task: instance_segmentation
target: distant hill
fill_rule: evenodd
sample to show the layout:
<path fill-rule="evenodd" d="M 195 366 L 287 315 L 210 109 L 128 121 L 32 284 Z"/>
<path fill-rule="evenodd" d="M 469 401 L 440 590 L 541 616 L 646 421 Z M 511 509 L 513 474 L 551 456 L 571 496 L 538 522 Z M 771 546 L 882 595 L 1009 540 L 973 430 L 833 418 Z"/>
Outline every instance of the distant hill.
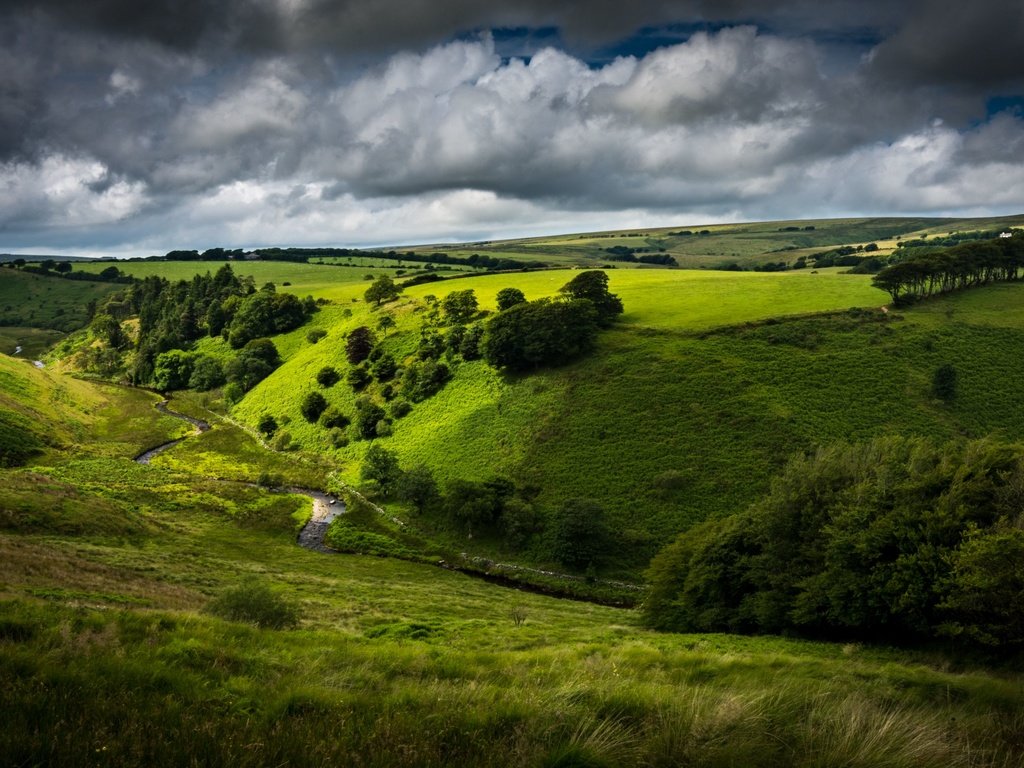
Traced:
<path fill-rule="evenodd" d="M 47 260 L 77 262 L 91 262 L 97 260 L 91 257 L 45 254 L 22 254 L 0 253 L 0 263 L 6 263 L 14 261 L 18 259 L 24 259 L 28 262 L 38 262 Z"/>

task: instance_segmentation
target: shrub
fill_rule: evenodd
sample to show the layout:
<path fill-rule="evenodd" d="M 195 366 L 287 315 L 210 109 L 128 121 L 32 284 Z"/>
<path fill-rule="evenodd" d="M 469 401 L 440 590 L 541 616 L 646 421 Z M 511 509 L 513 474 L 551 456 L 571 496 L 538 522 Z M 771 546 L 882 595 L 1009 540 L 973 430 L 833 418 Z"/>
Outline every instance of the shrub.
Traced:
<path fill-rule="evenodd" d="M 389 496 L 393 490 L 401 475 L 397 455 L 379 445 L 373 444 L 367 451 L 360 470 L 360 476 L 362 480 L 375 482 L 385 496 Z"/>
<path fill-rule="evenodd" d="M 371 401 L 361 399 L 357 404 L 357 410 L 354 425 L 359 436 L 363 439 L 371 439 L 377 436 L 377 428 L 378 424 L 386 415 L 384 409 Z"/>
<path fill-rule="evenodd" d="M 279 629 L 295 627 L 299 621 L 299 611 L 297 606 L 265 585 L 249 581 L 228 589 L 210 603 L 206 608 L 213 614 L 231 621 L 251 623 L 260 628 Z"/>
<path fill-rule="evenodd" d="M 320 418 L 320 422 L 321 426 L 331 429 L 336 428 L 342 429 L 346 427 L 351 423 L 351 419 L 333 406 L 329 406 L 323 413 Z"/>
<path fill-rule="evenodd" d="M 934 396 L 943 401 L 948 403 L 952 401 L 956 398 L 957 390 L 957 372 L 954 366 L 950 364 L 943 364 L 934 372 L 932 383 L 932 391 Z"/>
<path fill-rule="evenodd" d="M 300 411 L 303 416 L 308 422 L 313 423 L 317 421 L 329 405 L 323 395 L 316 391 L 307 393 L 300 405 Z"/>
<path fill-rule="evenodd" d="M 339 427 L 334 427 L 330 429 L 328 437 L 333 448 L 341 448 L 345 447 L 349 444 L 349 440 L 345 430 Z"/>
<path fill-rule="evenodd" d="M 261 417 L 257 425 L 258 431 L 268 438 L 272 436 L 278 429 L 278 424 L 276 419 L 271 414 L 266 414 Z"/>
<path fill-rule="evenodd" d="M 373 378 L 368 369 L 364 366 L 360 365 L 350 369 L 346 377 L 347 382 L 355 392 L 360 392 L 372 382 Z"/>
<path fill-rule="evenodd" d="M 316 378 L 317 383 L 321 386 L 327 388 L 331 387 L 340 380 L 340 374 L 333 366 L 325 366 L 317 373 Z"/>
<path fill-rule="evenodd" d="M 505 311 L 511 307 L 521 303 L 525 303 L 526 299 L 522 291 L 518 288 L 510 287 L 499 290 L 496 297 L 498 311 Z"/>
<path fill-rule="evenodd" d="M 610 536 L 604 520 L 604 510 L 597 502 L 586 499 L 569 499 L 563 505 L 553 524 L 552 531 L 552 553 L 557 560 L 569 568 L 582 569 L 598 564 L 605 556 L 610 543 Z"/>
<path fill-rule="evenodd" d="M 192 372 L 188 382 L 188 387 L 200 391 L 208 391 L 224 384 L 226 380 L 222 364 L 216 359 L 207 355 L 198 355 L 194 360 Z"/>
<path fill-rule="evenodd" d="M 291 450 L 293 447 L 291 434 L 287 430 L 282 430 L 276 434 L 270 446 L 276 451 L 284 451 Z"/>
<path fill-rule="evenodd" d="M 223 394 L 225 400 L 229 405 L 233 405 L 240 401 L 245 396 L 245 391 L 239 383 L 235 382 L 231 382 L 224 387 Z"/>
<path fill-rule="evenodd" d="M 346 356 L 350 364 L 357 365 L 361 363 L 368 358 L 373 348 L 375 341 L 372 331 L 367 326 L 360 326 L 351 331 L 348 336 L 346 342 Z"/>
<path fill-rule="evenodd" d="M 312 344 L 316 344 L 328 334 L 324 329 L 316 328 L 307 332 L 306 337 L 307 341 Z"/>
<path fill-rule="evenodd" d="M 401 399 L 396 399 L 391 405 L 391 417 L 394 419 L 399 419 L 411 412 L 412 406 L 408 401 Z"/>

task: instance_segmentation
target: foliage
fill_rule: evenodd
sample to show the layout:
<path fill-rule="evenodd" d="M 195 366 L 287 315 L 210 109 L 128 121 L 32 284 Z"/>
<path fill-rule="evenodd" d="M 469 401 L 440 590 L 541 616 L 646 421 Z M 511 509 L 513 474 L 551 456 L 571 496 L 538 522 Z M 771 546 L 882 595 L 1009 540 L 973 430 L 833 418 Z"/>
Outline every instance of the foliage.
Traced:
<path fill-rule="evenodd" d="M 508 287 L 498 291 L 495 298 L 498 311 L 504 311 L 518 304 L 524 303 L 526 300 L 524 293 L 520 289 L 513 287 Z"/>
<path fill-rule="evenodd" d="M 223 364 L 217 359 L 209 355 L 197 354 L 193 359 L 192 372 L 187 384 L 188 388 L 202 392 L 217 388 L 226 382 Z"/>
<path fill-rule="evenodd" d="M 595 342 L 598 328 L 598 316 L 593 303 L 587 300 L 552 301 L 544 299 L 516 305 L 488 320 L 480 345 L 483 359 L 496 368 L 505 368 L 515 371 L 523 371 L 569 361 L 591 350 Z"/>
<path fill-rule="evenodd" d="M 360 475 L 362 480 L 375 482 L 383 495 L 387 497 L 392 494 L 401 477 L 397 456 L 392 452 L 375 443 L 370 446 L 365 455 L 361 466 Z"/>
<path fill-rule="evenodd" d="M 317 422 L 329 405 L 323 395 L 317 391 L 311 391 L 304 396 L 300 404 L 300 411 L 303 416 L 308 422 L 313 423 Z"/>
<path fill-rule="evenodd" d="M 269 438 L 276 432 L 279 426 L 277 421 L 272 414 L 265 414 L 259 421 L 257 425 L 258 430 L 264 437 Z"/>
<path fill-rule="evenodd" d="M 246 622 L 266 629 L 285 629 L 297 626 L 299 619 L 299 609 L 280 594 L 275 592 L 265 585 L 254 581 L 247 581 L 226 590 L 208 605 L 208 609 L 211 613 L 231 621 Z"/>
<path fill-rule="evenodd" d="M 356 403 L 356 413 L 354 425 L 360 438 L 368 440 L 378 436 L 378 425 L 385 419 L 386 414 L 383 408 L 367 398 L 360 398 Z"/>
<path fill-rule="evenodd" d="M 449 293 L 440 303 L 449 324 L 462 325 L 469 321 L 476 313 L 478 309 L 478 302 L 473 288 Z"/>
<path fill-rule="evenodd" d="M 327 388 L 331 387 L 340 380 L 340 375 L 337 370 L 337 369 L 332 366 L 325 366 L 319 370 L 316 376 L 317 383 L 321 386 Z"/>
<path fill-rule="evenodd" d="M 1017 281 L 1024 266 L 1024 233 L 1016 233 L 1010 237 L 985 241 L 964 243 L 942 251 L 912 256 L 887 267 L 875 276 L 873 283 L 880 288 L 889 292 L 894 303 L 898 304 L 960 289 L 973 287 L 999 281 Z"/>
<path fill-rule="evenodd" d="M 379 275 L 364 293 L 364 298 L 368 303 L 372 302 L 379 306 L 383 302 L 392 300 L 397 298 L 401 292 L 401 288 L 395 284 L 391 277 L 384 275 Z"/>
<path fill-rule="evenodd" d="M 327 336 L 327 332 L 321 328 L 315 328 L 308 331 L 306 335 L 307 341 L 312 344 L 315 344 Z"/>
<path fill-rule="evenodd" d="M 321 426 L 330 429 L 343 429 L 349 425 L 352 421 L 347 416 L 334 406 L 330 406 L 321 414 L 320 421 Z"/>
<path fill-rule="evenodd" d="M 948 403 L 954 400 L 956 396 L 957 386 L 957 375 L 956 368 L 952 365 L 947 363 L 940 366 L 936 369 L 932 379 L 932 392 L 935 397 Z"/>
<path fill-rule="evenodd" d="M 577 300 L 587 300 L 591 302 L 596 312 L 598 324 L 607 328 L 615 320 L 616 316 L 623 313 L 623 305 L 620 298 L 610 292 L 608 287 L 609 279 L 606 272 L 599 270 L 582 271 L 560 289 L 560 293 Z"/>
<path fill-rule="evenodd" d="M 440 390 L 451 377 L 450 369 L 443 363 L 428 359 L 421 361 L 413 361 L 406 365 L 402 377 L 402 393 L 410 400 L 414 402 L 420 402 L 430 397 Z"/>
<path fill-rule="evenodd" d="M 346 357 L 349 363 L 353 365 L 357 365 L 368 358 L 375 344 L 375 339 L 371 330 L 365 326 L 359 326 L 350 332 L 346 340 Z"/>
<path fill-rule="evenodd" d="M 193 372 L 194 356 L 189 353 L 178 350 L 171 350 L 157 356 L 154 367 L 153 383 L 156 388 L 162 391 L 181 389 L 187 387 Z"/>
<path fill-rule="evenodd" d="M 552 553 L 555 558 L 567 567 L 580 570 L 599 565 L 606 558 L 611 541 L 610 532 L 607 526 L 603 507 L 595 501 L 587 499 L 569 499 L 562 506 L 552 525 Z"/>
<path fill-rule="evenodd" d="M 396 484 L 395 493 L 398 498 L 411 504 L 417 512 L 421 513 L 440 498 L 438 486 L 432 472 L 426 465 L 421 464 L 401 472 Z"/>
<path fill-rule="evenodd" d="M 995 554 L 1012 552 L 1020 541 L 987 532 L 1009 525 L 1020 508 L 1013 480 L 1024 474 L 1024 448 L 985 441 L 936 445 L 924 439 L 892 437 L 852 446 L 841 445 L 794 457 L 773 484 L 770 493 L 743 514 L 704 525 L 681 536 L 651 563 L 652 592 L 645 606 L 646 620 L 654 626 L 685 631 L 796 631 L 840 637 L 922 640 L 942 634 L 950 612 L 958 609 L 957 632 L 966 637 L 986 637 L 1008 646 L 1024 644 L 1024 635 L 1013 635 L 1014 625 L 992 603 L 976 602 L 973 613 L 965 610 L 968 597 L 983 583 L 995 594 L 1015 589 L 1021 575 Z M 986 566 L 978 567 L 986 555 L 994 556 Z"/>
<path fill-rule="evenodd" d="M 239 384 L 245 392 L 249 390 L 272 373 L 282 363 L 276 347 L 270 339 L 261 338 L 249 341 L 236 357 L 227 363 L 224 370 L 228 382 Z"/>
<path fill-rule="evenodd" d="M 286 332 L 302 325 L 315 310 L 315 305 L 311 300 L 304 303 L 291 293 L 279 293 L 266 288 L 246 296 L 237 302 L 228 329 L 228 339 L 231 346 L 236 349 L 242 347 L 252 339 Z"/>

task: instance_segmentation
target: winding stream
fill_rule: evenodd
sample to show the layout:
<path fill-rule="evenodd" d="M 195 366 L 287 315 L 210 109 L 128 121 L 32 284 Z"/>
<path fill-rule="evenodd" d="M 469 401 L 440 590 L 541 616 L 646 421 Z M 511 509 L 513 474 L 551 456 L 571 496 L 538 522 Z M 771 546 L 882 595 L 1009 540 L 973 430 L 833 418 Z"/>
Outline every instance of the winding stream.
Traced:
<path fill-rule="evenodd" d="M 488 560 L 462 554 L 462 564 L 439 561 L 434 565 L 509 588 L 556 597 L 617 607 L 624 607 L 621 603 L 559 590 L 513 578 L 511 574 L 518 572 L 575 582 L 583 581 L 584 577 L 558 573 L 514 565 L 495 563 Z M 317 490 L 295 487 L 268 490 L 273 492 L 303 495 L 311 499 L 313 506 L 312 516 L 297 536 L 297 543 L 308 550 L 329 554 L 338 552 L 325 544 L 325 537 L 330 524 L 334 519 L 345 512 L 345 505 L 341 500 Z M 212 429 L 209 423 L 172 410 L 168 406 L 168 400 L 164 400 L 155 407 L 166 415 L 186 421 L 194 426 L 192 434 L 152 447 L 135 457 L 136 463 L 148 465 L 154 457 L 185 440 Z M 642 586 L 604 580 L 604 584 L 638 592 L 642 591 Z M 499 572 L 506 571 L 510 576 Z"/>
<path fill-rule="evenodd" d="M 298 544 L 304 548 L 323 553 L 335 552 L 325 544 L 326 532 L 331 522 L 345 511 L 344 503 L 322 492 L 305 488 L 290 487 L 283 489 L 270 489 L 275 492 L 283 492 L 304 495 L 313 502 L 313 512 L 310 519 L 300 532 L 297 539 Z M 135 457 L 134 461 L 140 464 L 149 465 L 154 457 L 187 439 L 201 434 L 211 429 L 212 425 L 205 421 L 171 410 L 168 406 L 169 401 L 165 399 L 155 405 L 158 410 L 167 415 L 190 423 L 194 428 L 192 433 L 146 450 Z"/>

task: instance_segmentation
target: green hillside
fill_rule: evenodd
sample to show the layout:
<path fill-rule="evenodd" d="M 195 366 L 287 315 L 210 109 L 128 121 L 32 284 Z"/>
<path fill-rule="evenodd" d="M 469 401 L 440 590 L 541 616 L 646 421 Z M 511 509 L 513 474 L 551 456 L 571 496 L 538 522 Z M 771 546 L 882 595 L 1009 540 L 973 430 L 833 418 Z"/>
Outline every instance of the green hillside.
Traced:
<path fill-rule="evenodd" d="M 396 423 L 394 435 L 376 441 L 397 453 L 403 466 L 428 465 L 442 481 L 508 476 L 519 484 L 541 487 L 540 504 L 549 509 L 574 496 L 600 500 L 625 538 L 618 567 L 634 574 L 675 533 L 702 519 L 738 511 L 766 489 L 771 475 L 791 454 L 834 439 L 858 440 L 885 434 L 919 434 L 945 438 L 999 432 L 1011 437 L 1024 435 L 1020 411 L 987 407 L 994 392 L 1011 401 L 1024 395 L 1024 366 L 1010 351 L 1024 342 L 1021 285 L 998 286 L 952 297 L 899 314 L 880 311 L 887 295 L 870 287 L 867 277 L 826 273 L 749 274 L 635 270 L 610 272 L 612 290 L 621 296 L 627 310 L 616 328 L 602 335 L 597 353 L 570 365 L 526 375 L 501 375 L 482 362 L 460 363 L 451 382 Z M 287 429 L 302 450 L 334 456 L 347 464 L 346 477 L 355 482 L 367 442 L 332 449 L 326 429 L 306 422 L 298 412 L 302 393 L 318 389 L 314 375 L 326 364 L 347 371 L 342 338 L 353 326 L 375 323 L 376 313 L 363 304 L 325 308 L 313 322 L 329 332 L 317 346 L 305 342 L 302 329 L 279 341 L 287 362 L 236 406 L 235 415 L 254 427 L 264 413 L 289 421 Z M 448 290 L 474 289 L 483 307 L 492 307 L 497 289 L 516 284 L 530 299 L 554 293 L 572 274 L 546 271 L 529 275 L 487 276 L 417 287 L 388 309 L 399 325 L 381 344 L 400 359 L 413 351 L 419 335 L 421 298 L 431 292 L 442 298 Z M 934 370 L 945 362 L 956 363 L 961 383 L 960 397 L 951 407 L 934 400 L 929 387 Z M 323 392 L 330 403 L 351 415 L 357 395 L 342 382 Z M 776 320 L 817 311 L 833 314 Z M 475 547 L 501 546 L 477 540 Z"/>
<path fill-rule="evenodd" d="M 436 508 L 417 515 L 408 503 L 384 502 L 405 526 L 351 504 L 328 540 L 372 544 L 352 549 L 409 557 L 322 553 L 298 547 L 295 536 L 314 511 L 298 487 L 333 488 L 332 473 L 375 494 L 360 472 L 369 444 L 345 429 L 348 445 L 333 446 L 331 430 L 305 420 L 299 408 L 304 394 L 319 390 L 339 411 L 353 416 L 356 396 L 347 382 L 346 335 L 361 324 L 375 329 L 381 346 L 400 361 L 412 358 L 424 330 L 446 332 L 436 307 L 451 292 L 473 289 L 483 311 L 494 313 L 498 291 L 516 285 L 530 300 L 553 295 L 578 273 L 570 270 L 475 276 L 417 286 L 378 308 L 364 302 L 364 268 L 248 262 L 238 272 L 328 300 L 305 325 L 272 339 L 284 362 L 231 407 L 221 390 L 173 393 L 172 407 L 214 423 L 203 435 L 155 409 L 154 392 L 87 381 L 0 354 L 0 449 L 18 457 L 0 468 L 0 760 L 11 765 L 705 766 L 899 768 L 1007 768 L 1024 762 L 1024 689 L 1018 658 L 988 656 L 970 645 L 912 648 L 717 634 L 666 634 L 644 628 L 639 611 L 549 597 L 456 572 L 459 553 L 556 568 L 547 540 L 564 501 L 591 497 L 606 508 L 613 545 L 610 559 L 574 584 L 594 598 L 612 577 L 639 580 L 651 555 L 699 520 L 730 515 L 762 497 L 791 455 L 832 441 L 857 442 L 883 435 L 1024 439 L 1024 359 L 1024 283 L 1005 283 L 957 293 L 895 311 L 867 277 L 830 270 L 771 273 L 616 268 L 607 275 L 626 310 L 588 355 L 561 366 L 517 375 L 451 356 L 452 380 L 394 423 L 394 433 L 372 442 L 395 453 L 404 468 L 425 464 L 446 489 L 456 481 L 508 477 L 534 501 L 543 525 L 527 547 L 513 547 L 493 530 L 468 534 Z M 289 450 L 271 451 L 254 435 L 268 413 L 293 440 Z M 195 349 L 224 362 L 238 354 L 220 337 L 206 336 Z M 143 449 L 191 434 L 145 466 L 132 461 Z M 153 263 L 152 273 L 187 277 L 208 265 Z M 934 373 L 947 364 L 955 369 L 955 388 L 938 399 Z M 343 377 L 329 388 L 315 382 L 325 364 Z M 66 346 L 101 343 L 84 332 Z M 377 328 L 385 313 L 395 327 Z"/>
<path fill-rule="evenodd" d="M 1020 760 L 1021 681 L 1015 673 L 972 666 L 953 671 L 942 655 L 858 646 L 721 635 L 662 635 L 639 627 L 636 612 L 531 595 L 436 568 L 379 557 L 317 554 L 295 546 L 295 530 L 309 515 L 308 500 L 203 477 L 203 470 L 136 465 L 129 455 L 86 439 L 82 455 L 63 454 L 50 466 L 0 470 L 0 517 L 0 750 L 10 764 L 111 765 L 426 765 L 594 765 L 819 766 L 1006 766 Z M 216 616 L 214 605 L 241 585 L 265 586 L 294 609 L 299 623 L 292 629 L 262 629 Z M 62 387 L 73 406 L 88 409 L 100 401 L 90 385 L 44 374 L 29 380 L 34 396 L 53 402 Z M 134 432 L 134 393 L 117 388 L 104 395 L 116 405 L 108 424 L 113 431 Z M 242 433 L 217 426 L 221 447 L 231 455 L 249 455 Z"/>
<path fill-rule="evenodd" d="M 0 326 L 52 329 L 67 332 L 81 327 L 88 322 L 88 306 L 90 302 L 98 301 L 117 288 L 116 284 L 98 282 L 65 280 L 52 276 L 43 276 L 6 268 L 0 270 Z M 13 353 L 13 349 L 0 349 L 5 354 Z"/>

